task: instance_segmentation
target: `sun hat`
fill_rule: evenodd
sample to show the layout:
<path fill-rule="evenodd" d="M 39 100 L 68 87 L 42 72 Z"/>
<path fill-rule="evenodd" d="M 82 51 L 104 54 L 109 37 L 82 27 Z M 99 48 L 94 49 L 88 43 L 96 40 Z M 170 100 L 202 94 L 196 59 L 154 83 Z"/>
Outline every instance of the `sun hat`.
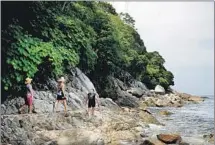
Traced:
<path fill-rule="evenodd" d="M 31 83 L 32 79 L 30 78 L 26 78 L 25 80 L 25 84 Z"/>
<path fill-rule="evenodd" d="M 64 77 L 60 77 L 62 78 L 58 79 L 58 82 L 65 82 L 65 81 Z"/>

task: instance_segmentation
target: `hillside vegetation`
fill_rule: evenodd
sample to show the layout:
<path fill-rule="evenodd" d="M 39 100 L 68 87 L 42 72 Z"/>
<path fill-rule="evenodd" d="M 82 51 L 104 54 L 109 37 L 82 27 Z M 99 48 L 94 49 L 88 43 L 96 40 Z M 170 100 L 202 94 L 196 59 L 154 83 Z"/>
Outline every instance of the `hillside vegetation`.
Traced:
<path fill-rule="evenodd" d="M 65 1 L 34 1 L 30 2 L 2 2 L 2 62 L 2 86 L 5 91 L 20 90 L 26 77 L 32 77 L 38 83 L 42 83 L 49 78 L 56 78 L 66 74 L 74 67 L 79 67 L 94 82 L 97 89 L 102 90 L 107 87 L 106 83 L 107 77 L 112 76 L 117 78 L 121 75 L 125 76 L 128 73 L 134 78 L 144 83 L 149 89 L 153 89 L 158 83 L 167 89 L 170 85 L 174 85 L 173 74 L 164 67 L 165 61 L 158 52 L 147 52 L 146 47 L 143 41 L 135 28 L 135 20 L 129 14 L 125 13 L 117 14 L 111 4 L 104 2 L 99 2 L 87 1 L 83 2 Z"/>

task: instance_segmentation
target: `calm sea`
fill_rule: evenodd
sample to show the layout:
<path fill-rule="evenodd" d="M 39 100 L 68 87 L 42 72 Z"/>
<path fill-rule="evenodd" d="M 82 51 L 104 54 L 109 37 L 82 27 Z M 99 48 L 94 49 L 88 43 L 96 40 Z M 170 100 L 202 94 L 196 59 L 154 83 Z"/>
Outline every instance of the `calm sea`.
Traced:
<path fill-rule="evenodd" d="M 160 110 L 167 110 L 172 112 L 175 113 L 167 117 L 160 117 L 157 115 L 159 121 L 160 121 L 165 124 L 165 127 L 159 130 L 160 133 L 180 133 L 184 141 L 186 141 L 189 143 L 197 145 L 209 145 L 209 143 L 206 143 L 203 139 L 203 135 L 206 134 L 214 133 L 214 96 L 202 96 L 205 97 L 205 101 L 201 103 L 197 104 L 187 104 L 184 106 L 180 108 L 169 108 L 171 107 L 159 108 L 155 107 L 151 108 L 150 109 L 154 115 Z"/>

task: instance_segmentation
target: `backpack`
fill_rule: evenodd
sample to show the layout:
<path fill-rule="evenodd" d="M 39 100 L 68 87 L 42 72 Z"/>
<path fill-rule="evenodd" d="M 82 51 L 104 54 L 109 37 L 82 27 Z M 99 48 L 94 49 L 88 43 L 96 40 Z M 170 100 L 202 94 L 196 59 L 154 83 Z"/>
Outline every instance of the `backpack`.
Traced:
<path fill-rule="evenodd" d="M 88 96 L 89 101 L 90 100 L 94 99 L 95 95 L 95 93 L 89 93 Z"/>

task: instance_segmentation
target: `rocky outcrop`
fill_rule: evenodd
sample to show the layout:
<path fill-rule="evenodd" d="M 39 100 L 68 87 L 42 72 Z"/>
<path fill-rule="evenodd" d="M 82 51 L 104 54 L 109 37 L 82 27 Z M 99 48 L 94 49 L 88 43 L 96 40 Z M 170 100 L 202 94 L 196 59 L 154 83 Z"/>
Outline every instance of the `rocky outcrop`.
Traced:
<path fill-rule="evenodd" d="M 160 94 L 154 95 L 150 97 L 146 97 L 143 99 L 144 101 L 143 103 L 147 106 L 156 107 L 154 106 L 159 107 L 181 107 L 186 103 L 190 103 L 188 102 L 194 103 L 198 103 L 205 100 L 204 99 L 204 98 L 198 96 L 194 96 L 187 94 L 175 92 L 176 93 L 171 93 L 163 95 Z"/>
<path fill-rule="evenodd" d="M 156 123 L 155 118 L 150 114 L 144 112 L 140 112 L 135 109 L 115 109 L 102 106 L 100 112 L 96 111 L 95 117 L 89 118 L 86 113 L 86 110 L 68 111 L 68 117 L 64 117 L 63 112 L 57 113 L 34 114 L 10 115 L 2 115 L 1 118 L 1 135 L 2 143 L 10 143 L 15 145 L 19 143 L 22 145 L 54 144 L 59 145 L 72 144 L 70 145 L 76 144 L 95 145 L 102 144 L 112 145 L 119 144 L 120 141 L 126 140 L 130 141 L 134 141 L 139 137 L 142 130 L 144 124 L 151 123 Z M 106 99 L 104 104 L 109 104 Z"/>
<path fill-rule="evenodd" d="M 108 79 L 110 85 L 111 84 L 110 88 L 112 89 L 111 92 L 116 92 L 112 95 L 110 95 L 110 99 L 111 97 L 117 104 L 121 106 L 136 107 L 138 106 L 138 98 L 140 98 L 151 95 L 150 91 L 146 88 L 144 84 L 140 82 L 135 80 L 125 83 L 118 79 L 113 77 L 109 77 Z"/>
<path fill-rule="evenodd" d="M 36 145 L 41 144 L 46 145 L 57 144 L 55 145 L 76 144 L 96 145 L 111 144 L 118 144 L 123 140 L 136 141 L 134 140 L 140 136 L 143 124 L 159 124 L 156 118 L 146 111 L 136 108 L 134 108 L 139 106 L 139 98 L 150 94 L 144 84 L 137 81 L 133 81 L 128 84 L 124 83 L 118 79 L 113 78 L 113 82 L 115 89 L 117 99 L 113 101 L 111 98 L 100 98 L 101 108 L 100 112 L 96 111 L 96 116 L 90 120 L 87 116 L 87 107 L 84 103 L 84 99 L 89 91 L 96 88 L 94 86 L 87 76 L 82 73 L 77 67 L 76 69 L 72 70 L 70 75 L 65 76 L 66 80 L 66 90 L 68 117 L 64 117 L 63 110 L 63 106 L 61 106 L 59 113 L 53 112 L 56 95 L 55 92 L 57 82 L 53 80 L 48 80 L 50 85 L 45 87 L 48 88 L 53 87 L 48 91 L 35 91 L 34 102 L 34 108 L 35 114 L 18 114 L 19 107 L 24 103 L 24 99 L 20 96 L 14 97 L 8 96 L 7 100 L 1 105 L 1 110 L 2 114 L 1 119 L 1 127 L 2 131 L 1 135 L 2 143 L 6 143 L 28 145 Z M 128 90 L 132 90 L 132 92 L 126 91 Z M 27 109 L 26 107 L 25 113 L 27 113 Z M 132 107 L 132 109 L 126 107 Z"/>

